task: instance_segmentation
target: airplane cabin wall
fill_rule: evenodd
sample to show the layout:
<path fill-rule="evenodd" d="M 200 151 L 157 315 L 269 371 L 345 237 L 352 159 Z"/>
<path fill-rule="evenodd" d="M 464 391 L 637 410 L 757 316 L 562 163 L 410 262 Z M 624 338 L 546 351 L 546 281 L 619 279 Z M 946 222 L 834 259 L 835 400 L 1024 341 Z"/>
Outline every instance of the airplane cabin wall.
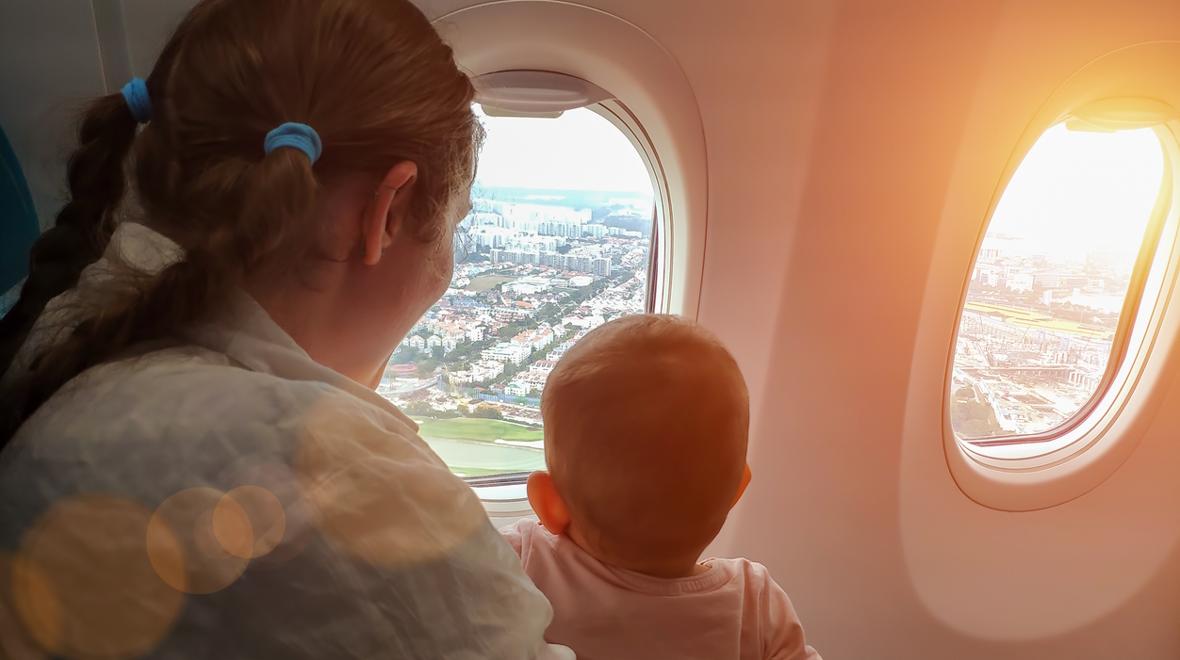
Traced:
<path fill-rule="evenodd" d="M 942 455 L 941 410 L 930 408 L 924 429 L 906 428 L 910 378 L 923 377 L 941 402 L 944 373 L 914 374 L 914 344 L 941 222 L 981 223 L 1001 174 L 1028 121 L 1059 84 L 1094 58 L 1130 44 L 1179 37 L 1174 3 L 876 2 L 836 2 L 833 13 L 816 16 L 816 4 L 734 9 L 759 28 L 705 52 L 670 42 L 701 100 L 709 153 L 711 199 L 701 318 L 735 348 L 753 388 L 754 410 L 750 457 L 756 479 L 713 550 L 750 556 L 766 563 L 793 596 L 810 636 L 828 658 L 1171 658 L 1180 656 L 1176 489 L 1172 484 L 1180 453 L 1170 439 L 1180 422 L 1171 395 L 1133 457 L 1106 483 L 1078 500 L 1043 511 L 1006 514 L 970 502 L 951 480 Z M 947 219 L 943 214 L 953 173 L 963 159 L 992 164 L 993 176 L 971 183 L 978 215 Z M 798 45 L 771 45 L 775 33 L 809 42 L 807 64 L 783 64 Z M 716 15 L 700 18 L 698 42 L 733 19 Z M 774 137 L 799 126 L 808 137 L 784 152 Z M 906 468 L 906 444 L 923 443 L 923 470 Z M 970 537 L 993 554 L 965 553 L 955 537 Z M 959 290 L 965 272 L 947 272 L 944 286 Z M 747 175 L 757 178 L 755 189 L 732 182 Z M 710 101 L 725 108 L 710 114 Z"/>
<path fill-rule="evenodd" d="M 980 227 L 1004 170 L 1029 121 L 1056 88 L 1085 64 L 1118 48 L 1154 40 L 1180 39 L 1180 5 L 1170 0 L 982 0 L 978 2 L 848 0 L 696 2 L 677 0 L 585 0 L 650 32 L 679 63 L 696 96 L 707 152 L 709 212 L 698 318 L 731 346 L 749 382 L 752 400 L 751 461 L 755 480 L 712 550 L 763 561 L 791 595 L 812 642 L 827 659 L 1180 658 L 1180 479 L 1180 446 L 1180 392 L 1171 389 L 1133 454 L 1104 484 L 1077 499 L 1039 512 L 1000 512 L 974 503 L 954 485 L 942 454 L 941 403 L 944 372 L 928 369 L 924 304 L 942 286 L 960 290 L 969 262 L 942 271 L 939 235 L 951 221 Z M 103 90 L 91 15 L 71 3 L 21 1 L 0 5 L 1 83 L 0 116 L 31 179 L 43 220 L 61 185 L 59 137 L 66 121 L 37 119 L 44 109 Z M 122 2 L 132 69 L 143 76 L 171 23 L 192 1 L 127 0 Z M 483 1 L 420 0 L 432 17 Z M 949 198 L 977 213 L 948 217 Z M 963 181 L 962 172 L 985 173 Z"/>
<path fill-rule="evenodd" d="M 686 72 L 700 107 L 710 170 L 708 230 L 699 318 L 732 346 L 751 385 L 753 412 L 750 458 L 755 481 L 712 550 L 762 560 L 791 593 L 812 640 L 827 658 L 1171 658 L 1180 656 L 1180 556 L 1175 545 L 1180 497 L 1172 483 L 1180 452 L 1168 439 L 1180 423 L 1172 392 L 1130 460 L 1096 490 L 1062 506 L 1028 513 L 999 512 L 973 503 L 953 483 L 942 456 L 941 410 L 931 408 L 928 426 L 916 429 L 907 417 L 910 379 L 922 377 L 942 400 L 943 373 L 914 375 L 915 342 L 939 232 L 954 173 L 965 160 L 993 173 L 954 193 L 971 196 L 978 214 L 949 220 L 981 225 L 1001 176 L 1029 121 L 1058 86 L 1093 59 L 1125 46 L 1180 37 L 1178 6 L 1167 2 L 840 2 L 640 3 L 604 0 L 588 3 L 636 23 L 671 51 Z M 956 535 L 988 543 L 990 557 L 939 555 Z M 948 288 L 961 288 L 971 254 L 960 270 L 946 274 Z M 473 2 L 426 3 L 435 16 Z M 926 446 L 920 459 L 902 451 L 917 442 Z"/>
<path fill-rule="evenodd" d="M 106 93 L 95 12 L 90 3 L 80 3 L 75 0 L 17 0 L 0 3 L 0 76 L 0 123 L 22 165 L 42 226 L 49 227 L 62 203 L 65 186 L 64 160 L 74 145 L 73 118 L 91 98 Z"/>

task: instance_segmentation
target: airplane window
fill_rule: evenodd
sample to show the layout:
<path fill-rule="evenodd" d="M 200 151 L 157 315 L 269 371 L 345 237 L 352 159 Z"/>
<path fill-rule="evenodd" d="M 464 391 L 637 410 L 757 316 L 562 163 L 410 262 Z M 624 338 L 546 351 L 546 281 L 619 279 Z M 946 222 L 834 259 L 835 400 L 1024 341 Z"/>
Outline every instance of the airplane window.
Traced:
<path fill-rule="evenodd" d="M 655 202 L 647 166 L 629 139 L 604 117 L 587 108 L 566 111 L 556 118 L 490 116 L 475 106 L 487 135 L 479 160 L 470 213 L 460 225 L 455 238 L 455 270 L 450 288 L 401 343 L 389 363 L 377 390 L 420 424 L 420 434 L 457 475 L 471 479 L 517 476 L 545 467 L 539 399 L 547 375 L 566 350 L 589 330 L 619 316 L 646 311 Z"/>
<path fill-rule="evenodd" d="M 977 451 L 1010 458 L 1037 453 L 1090 415 L 1117 372 L 1127 344 L 1163 219 L 1155 211 L 1165 171 L 1163 146 L 1154 128 L 1112 131 L 1074 131 L 1064 123 L 1055 125 L 1041 136 L 1018 167 L 998 203 L 979 250 L 960 319 L 948 404 L 951 425 L 957 437 Z"/>

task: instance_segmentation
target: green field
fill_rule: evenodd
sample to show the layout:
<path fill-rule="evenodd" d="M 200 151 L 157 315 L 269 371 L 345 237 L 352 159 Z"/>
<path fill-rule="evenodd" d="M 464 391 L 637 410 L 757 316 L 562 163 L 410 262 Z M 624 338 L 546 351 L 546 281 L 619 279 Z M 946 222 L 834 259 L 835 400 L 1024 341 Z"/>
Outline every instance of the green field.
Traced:
<path fill-rule="evenodd" d="M 454 473 L 465 478 L 534 471 L 545 468 L 544 453 L 539 449 L 494 444 L 480 441 L 458 440 L 425 436 L 425 441 L 443 460 Z"/>
<path fill-rule="evenodd" d="M 1046 330 L 1066 334 L 1077 335 L 1090 339 L 1109 340 L 1113 335 L 1113 330 L 1074 321 L 1054 318 L 1048 313 L 993 303 L 972 301 L 965 304 L 965 309 L 979 313 L 1002 318 L 1007 323 L 1022 327 Z"/>
<path fill-rule="evenodd" d="M 488 442 L 493 442 L 498 439 L 517 441 L 537 441 L 543 439 L 543 432 L 539 429 L 500 420 L 473 418 L 455 418 L 451 419 L 434 419 L 418 420 L 422 437 L 431 437 Z"/>
<path fill-rule="evenodd" d="M 468 291 L 479 292 L 483 292 L 491 289 L 505 282 L 512 281 L 514 278 L 510 276 L 486 275 L 474 277 L 466 288 Z"/>
<path fill-rule="evenodd" d="M 534 471 L 545 467 L 543 449 L 501 444 L 495 443 L 497 439 L 516 441 L 538 441 L 543 439 L 542 430 L 504 421 L 476 418 L 455 418 L 451 419 L 428 419 L 418 420 L 421 436 L 456 474 L 465 478 Z"/>

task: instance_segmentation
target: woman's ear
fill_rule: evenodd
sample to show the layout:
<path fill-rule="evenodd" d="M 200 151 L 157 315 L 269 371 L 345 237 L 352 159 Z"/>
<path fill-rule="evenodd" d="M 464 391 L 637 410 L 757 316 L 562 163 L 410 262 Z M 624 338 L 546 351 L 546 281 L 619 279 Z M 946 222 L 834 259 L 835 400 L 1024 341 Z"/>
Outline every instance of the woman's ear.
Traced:
<path fill-rule="evenodd" d="M 736 505 L 744 494 L 752 478 L 752 472 L 747 462 L 744 468 L 743 475 L 740 482 L 738 490 L 731 506 Z"/>
<path fill-rule="evenodd" d="M 539 471 L 531 473 L 527 482 L 527 493 L 530 504 L 545 528 L 555 534 L 562 534 L 568 528 L 570 521 L 570 515 L 567 507 L 556 488 L 551 475 L 543 471 Z"/>
<path fill-rule="evenodd" d="M 362 243 L 363 263 L 370 266 L 378 264 L 383 252 L 395 239 L 408 213 L 410 199 L 413 193 L 413 184 L 417 176 L 417 165 L 410 161 L 401 161 L 396 164 L 386 173 L 375 191 L 371 202 L 366 208 L 362 226 Z"/>

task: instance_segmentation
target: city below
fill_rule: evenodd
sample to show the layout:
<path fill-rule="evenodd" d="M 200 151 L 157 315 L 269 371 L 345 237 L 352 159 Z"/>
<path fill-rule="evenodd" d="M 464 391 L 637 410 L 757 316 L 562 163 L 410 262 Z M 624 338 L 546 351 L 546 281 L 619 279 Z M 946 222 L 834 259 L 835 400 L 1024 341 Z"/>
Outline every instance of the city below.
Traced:
<path fill-rule="evenodd" d="M 458 475 L 475 477 L 530 471 L 544 466 L 539 395 L 556 360 L 590 329 L 620 316 L 646 310 L 653 207 L 650 196 L 628 193 L 486 188 L 473 191 L 473 211 L 461 224 L 455 238 L 455 268 L 452 283 L 441 299 L 410 332 L 392 357 L 377 390 L 419 423 L 421 435 Z"/>
<path fill-rule="evenodd" d="M 1092 252 L 1079 261 L 1056 260 L 1027 250 L 1021 241 L 1008 237 L 986 238 L 973 274 L 959 329 L 951 387 L 950 419 L 958 438 L 981 445 L 1020 442 L 1019 436 L 1046 434 L 1068 423 L 1098 392 L 1106 374 L 1112 346 L 1129 283 L 1133 256 Z"/>
<path fill-rule="evenodd" d="M 473 210 L 456 232 L 454 280 L 441 299 L 410 332 L 392 357 L 377 390 L 418 422 L 423 437 L 457 474 L 470 478 L 532 471 L 544 467 L 540 396 L 547 376 L 560 357 L 588 331 L 609 320 L 646 310 L 652 227 L 652 200 L 640 194 L 488 188 L 473 193 Z M 1096 394 L 1103 381 L 1130 276 L 1129 259 L 1095 252 L 1076 262 L 1029 252 L 1018 238 L 987 237 L 974 270 L 956 344 L 950 399 L 951 426 L 960 439 L 981 445 L 1021 442 L 1021 437 L 1048 433 L 1069 422 Z"/>

